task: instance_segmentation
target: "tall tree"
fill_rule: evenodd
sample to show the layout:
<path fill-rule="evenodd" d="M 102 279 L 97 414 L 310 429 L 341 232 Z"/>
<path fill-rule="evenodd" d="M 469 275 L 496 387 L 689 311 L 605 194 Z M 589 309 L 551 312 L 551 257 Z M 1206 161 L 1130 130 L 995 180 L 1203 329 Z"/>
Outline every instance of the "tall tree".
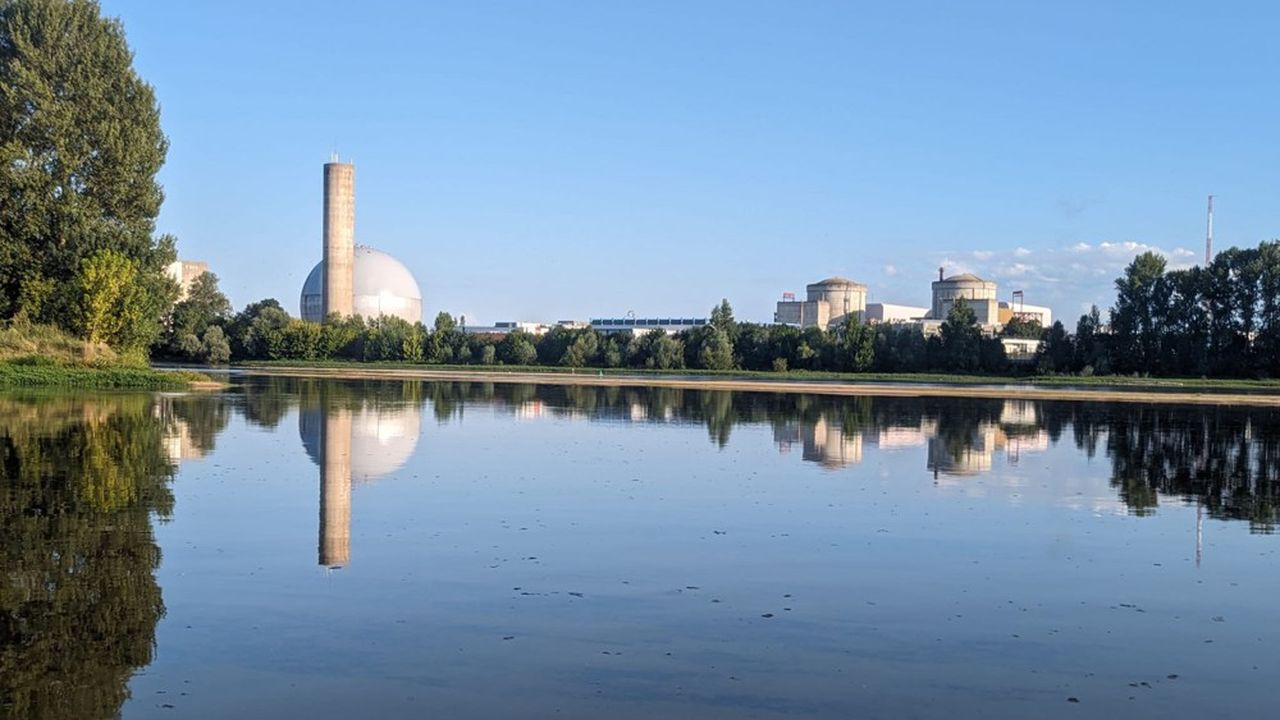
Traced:
<path fill-rule="evenodd" d="M 137 269 L 129 311 L 123 321 L 133 325 L 117 332 L 116 342 L 128 342 L 126 350 L 147 348 L 160 331 L 159 319 L 173 299 L 176 289 L 162 271 L 174 259 L 173 238 L 153 235 L 163 193 L 155 178 L 165 158 L 168 143 L 160 129 L 159 112 L 152 88 L 136 75 L 120 21 L 103 18 L 94 0 L 0 0 L 0 317 L 23 316 L 74 330 L 81 320 L 76 275 L 88 258 L 107 251 L 118 253 Z"/>
<path fill-rule="evenodd" d="M 1113 366 L 1117 371 L 1128 372 L 1137 371 L 1148 372 L 1155 368 L 1159 358 L 1160 336 L 1163 330 L 1164 310 L 1168 307 L 1164 296 L 1168 289 L 1164 279 L 1166 261 L 1161 255 L 1148 251 L 1136 257 L 1126 268 L 1124 276 L 1116 280 L 1117 300 L 1112 312 L 1112 325 L 1114 337 L 1113 354 Z"/>
<path fill-rule="evenodd" d="M 981 331 L 974 311 L 963 298 L 958 298 L 952 306 L 945 321 L 941 324 L 941 348 L 943 361 L 947 370 L 970 371 L 977 370 L 981 362 Z"/>

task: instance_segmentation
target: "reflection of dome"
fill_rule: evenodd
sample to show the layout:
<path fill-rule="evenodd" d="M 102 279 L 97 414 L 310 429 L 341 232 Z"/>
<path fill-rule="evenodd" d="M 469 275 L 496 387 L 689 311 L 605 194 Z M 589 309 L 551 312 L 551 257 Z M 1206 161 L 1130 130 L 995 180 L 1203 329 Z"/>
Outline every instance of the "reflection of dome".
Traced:
<path fill-rule="evenodd" d="M 393 472 L 403 466 L 415 451 L 420 431 L 420 414 L 413 405 L 399 405 L 372 407 L 366 405 L 351 413 L 350 451 L 352 480 L 357 482 L 376 480 Z M 318 407 L 302 409 L 299 419 L 299 431 L 305 450 L 314 463 L 323 466 L 322 449 L 322 426 L 325 420 L 325 411 Z"/>
<path fill-rule="evenodd" d="M 354 251 L 353 287 L 354 291 L 353 313 L 368 318 L 384 315 L 397 316 L 409 322 L 417 322 L 422 320 L 422 295 L 418 284 L 410 271 L 398 260 L 386 253 L 365 246 L 357 246 Z M 320 261 L 311 271 L 302 288 L 300 302 L 302 319 L 312 322 L 323 321 L 322 306 L 324 262 Z"/>

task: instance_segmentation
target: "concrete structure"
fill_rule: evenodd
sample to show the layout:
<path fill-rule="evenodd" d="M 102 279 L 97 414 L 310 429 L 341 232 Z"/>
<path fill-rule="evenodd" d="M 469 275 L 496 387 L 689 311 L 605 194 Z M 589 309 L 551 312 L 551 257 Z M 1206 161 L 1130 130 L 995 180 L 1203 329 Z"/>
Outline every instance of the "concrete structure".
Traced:
<path fill-rule="evenodd" d="M 188 297 L 193 283 L 199 276 L 208 272 L 208 263 L 203 261 L 178 260 L 166 266 L 165 273 L 178 284 L 179 288 L 178 302 L 184 300 Z"/>
<path fill-rule="evenodd" d="M 1052 312 L 1050 308 L 1042 306 L 1031 305 L 1020 302 L 1010 303 L 1001 301 L 998 310 L 999 316 L 998 320 L 1001 325 L 1008 323 L 1013 317 L 1020 317 L 1024 319 L 1037 321 L 1044 329 L 1052 326 Z"/>
<path fill-rule="evenodd" d="M 354 184 L 354 164 L 334 161 L 324 164 L 323 259 L 322 309 L 321 318 L 333 313 L 345 316 L 354 315 L 353 300 L 354 287 L 355 211 Z"/>
<path fill-rule="evenodd" d="M 628 317 L 626 318 L 595 318 L 590 320 L 590 326 L 598 332 L 605 334 L 624 333 L 637 336 L 656 330 L 670 334 L 701 327 L 709 324 L 709 320 L 705 318 L 642 318 Z"/>
<path fill-rule="evenodd" d="M 888 323 L 903 323 L 916 322 L 927 316 L 930 308 L 884 303 L 867 303 L 864 320 L 869 324 Z"/>
<path fill-rule="evenodd" d="M 861 320 L 865 317 L 867 286 L 842 277 L 832 277 L 806 286 L 806 301 L 799 301 L 788 295 L 778 302 L 775 311 L 775 322 L 800 327 L 816 327 L 828 329 L 841 325 L 849 315 L 854 315 Z"/>
<path fill-rule="evenodd" d="M 410 322 L 419 322 L 422 318 L 422 294 L 417 282 L 410 271 L 391 255 L 368 247 L 356 245 L 354 239 L 354 165 L 334 161 L 324 165 L 324 204 L 323 259 L 313 267 L 304 283 L 300 298 L 300 313 L 303 320 L 321 323 L 330 313 L 345 316 L 357 315 L 370 319 L 381 316 L 395 316 Z"/>
<path fill-rule="evenodd" d="M 934 320 L 945 321 L 956 300 L 963 298 L 970 308 L 974 311 L 978 324 L 985 326 L 996 325 L 999 321 L 999 302 L 997 298 L 997 284 L 980 278 L 970 273 L 959 274 L 944 278 L 942 268 L 939 268 L 939 279 L 932 283 L 932 302 L 929 318 Z"/>
<path fill-rule="evenodd" d="M 459 329 L 466 334 L 485 335 L 505 335 L 518 331 L 537 336 L 543 335 L 551 330 L 552 326 L 542 323 L 526 321 L 502 321 L 486 326 L 463 326 Z"/>
<path fill-rule="evenodd" d="M 401 263 L 389 254 L 364 246 L 356 246 L 353 255 L 353 291 L 351 301 L 352 314 L 368 318 L 383 316 L 397 316 L 409 322 L 422 321 L 422 304 L 421 291 L 411 272 Z M 324 318 L 322 293 L 325 263 L 321 262 L 314 267 L 303 285 L 300 301 L 302 320 L 320 323 Z"/>

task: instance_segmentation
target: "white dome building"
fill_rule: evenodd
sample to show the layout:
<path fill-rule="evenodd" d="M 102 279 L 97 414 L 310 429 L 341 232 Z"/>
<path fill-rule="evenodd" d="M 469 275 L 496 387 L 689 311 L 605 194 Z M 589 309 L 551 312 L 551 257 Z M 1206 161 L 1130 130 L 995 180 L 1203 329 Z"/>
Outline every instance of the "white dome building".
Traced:
<path fill-rule="evenodd" d="M 364 246 L 356 246 L 354 250 L 352 314 L 369 319 L 381 316 L 395 316 L 412 323 L 422 321 L 422 296 L 418 283 L 410 271 L 399 261 L 389 254 Z M 323 294 L 325 264 L 322 260 L 315 265 L 302 286 L 300 301 L 301 318 L 306 321 L 319 322 L 324 321 Z"/>

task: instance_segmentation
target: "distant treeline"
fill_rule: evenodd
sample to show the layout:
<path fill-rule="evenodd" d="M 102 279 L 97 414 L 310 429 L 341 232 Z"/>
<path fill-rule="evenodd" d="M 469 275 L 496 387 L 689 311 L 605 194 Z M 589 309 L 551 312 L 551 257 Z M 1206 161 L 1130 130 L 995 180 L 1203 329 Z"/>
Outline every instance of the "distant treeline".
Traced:
<path fill-rule="evenodd" d="M 1011 363 L 999 338 L 986 335 L 965 302 L 957 302 L 937 334 L 927 336 L 912 324 L 865 325 L 852 318 L 832 330 L 737 322 L 727 300 L 712 309 L 709 324 L 671 335 L 655 332 L 637 337 L 558 327 L 539 337 L 518 331 L 506 335 L 464 334 L 450 314 L 440 312 L 431 327 L 394 318 L 332 318 L 318 325 L 293 318 L 273 299 L 254 303 L 233 315 L 212 274 L 198 279 L 188 299 L 176 305 L 167 332 L 155 350 L 160 356 L 215 363 L 237 360 L 340 360 L 462 365 L 530 365 L 605 368 L 912 373 L 922 372 L 989 373 L 1121 374 L 1235 377 L 1280 377 L 1280 242 L 1272 241 L 1253 249 L 1230 249 L 1219 254 L 1209 267 L 1169 271 L 1162 256 L 1149 252 L 1136 257 L 1116 281 L 1117 299 L 1107 323 L 1097 308 L 1079 318 L 1073 334 L 1059 321 L 1048 328 L 1016 318 L 1001 329 L 1002 336 L 1042 339 L 1040 351 L 1031 362 Z"/>
<path fill-rule="evenodd" d="M 452 316 L 440 312 L 431 328 L 390 316 L 369 320 L 333 317 L 320 324 L 292 318 L 274 299 L 254 303 L 232 316 L 227 301 L 216 288 L 216 277 L 206 274 L 196 282 L 188 299 L 176 306 L 170 329 L 155 354 L 172 358 L 218 363 L 234 360 L 322 360 L 389 361 L 432 364 L 555 366 L 594 368 L 676 369 L 773 371 L 892 372 L 946 371 L 999 373 L 1009 368 L 1003 346 L 997 338 L 984 337 L 971 308 L 959 303 L 937 336 L 926 338 L 918 329 L 907 326 L 861 324 L 855 318 L 832 330 L 736 322 L 727 300 L 711 310 L 710 324 L 672 334 L 653 332 L 643 335 L 603 334 L 591 329 L 555 328 L 539 337 L 518 330 L 505 335 L 464 333 Z"/>

